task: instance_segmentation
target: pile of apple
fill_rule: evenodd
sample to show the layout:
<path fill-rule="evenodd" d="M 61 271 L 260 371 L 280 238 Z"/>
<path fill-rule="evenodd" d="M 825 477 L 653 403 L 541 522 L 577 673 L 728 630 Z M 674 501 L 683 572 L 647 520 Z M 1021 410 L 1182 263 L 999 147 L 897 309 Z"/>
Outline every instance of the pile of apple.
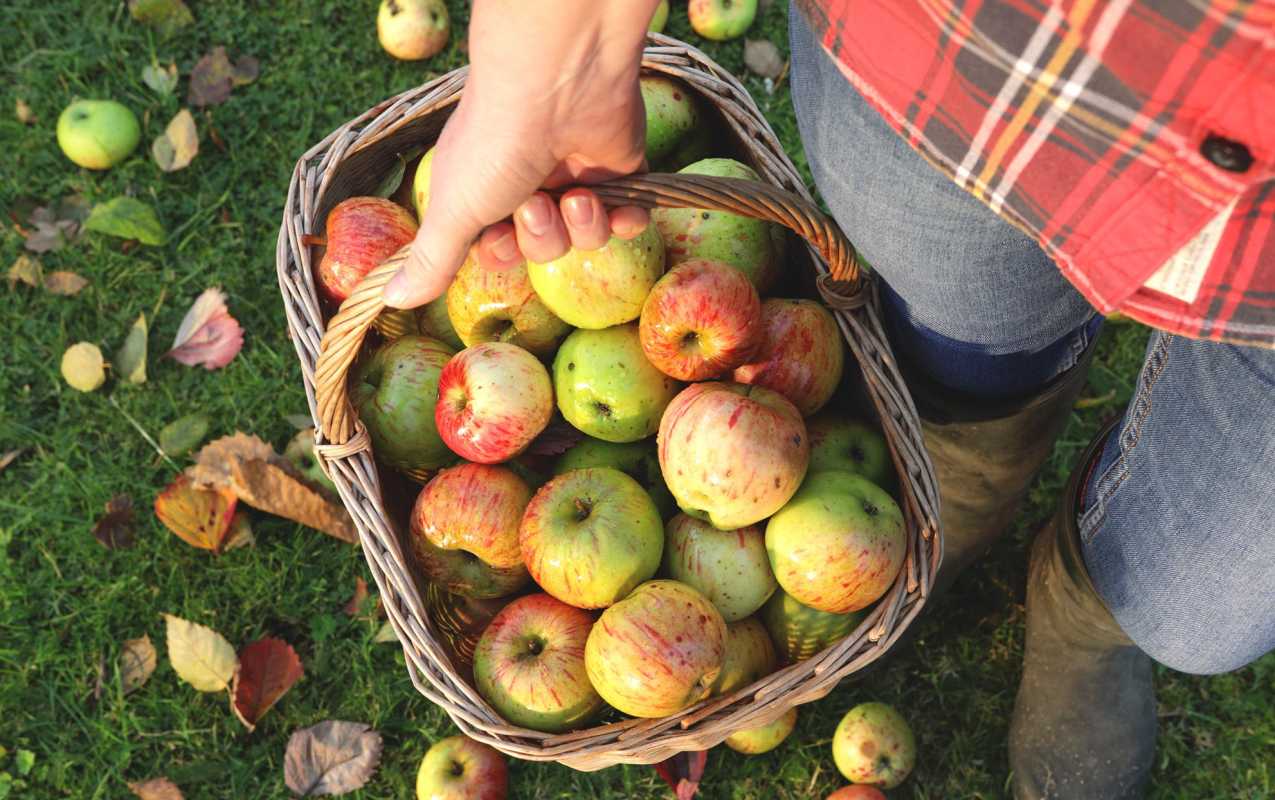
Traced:
<path fill-rule="evenodd" d="M 814 300 L 767 297 L 783 271 L 785 233 L 769 223 L 702 209 L 656 209 L 647 230 L 635 238 L 499 272 L 484 270 L 471 255 L 443 297 L 415 315 L 419 332 L 381 343 L 354 366 L 350 393 L 381 463 L 427 479 L 410 512 L 410 542 L 424 579 L 465 601 L 497 606 L 473 648 L 473 681 L 484 698 L 509 722 L 541 731 L 565 731 L 589 724 L 608 705 L 632 717 L 663 717 L 709 697 L 734 692 L 786 664 L 809 657 L 847 635 L 895 580 L 906 552 L 903 514 L 889 492 L 893 470 L 880 432 L 826 408 L 841 383 L 846 350 L 833 316 Z M 365 273 L 414 237 L 417 219 L 429 201 L 432 150 L 415 167 L 410 199 L 351 198 L 330 213 L 318 283 L 331 303 L 342 301 Z M 703 110 L 688 89 L 666 78 L 644 78 L 650 163 L 682 167 L 682 172 L 757 179 L 750 167 L 728 158 L 702 158 L 711 141 Z M 557 414 L 584 437 L 550 462 L 522 456 Z"/>

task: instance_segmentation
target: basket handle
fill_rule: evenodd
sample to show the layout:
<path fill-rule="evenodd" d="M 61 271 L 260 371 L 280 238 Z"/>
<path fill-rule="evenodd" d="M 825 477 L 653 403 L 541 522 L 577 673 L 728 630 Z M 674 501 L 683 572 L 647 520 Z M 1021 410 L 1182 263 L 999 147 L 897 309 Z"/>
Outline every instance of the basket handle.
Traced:
<path fill-rule="evenodd" d="M 814 205 L 792 193 L 758 181 L 685 174 L 648 174 L 628 176 L 589 186 L 607 206 L 637 205 L 642 207 L 697 208 L 727 212 L 780 224 L 794 231 L 820 252 L 829 265 L 829 273 L 819 276 L 818 286 L 825 300 L 836 309 L 848 311 L 866 302 L 861 269 L 854 249 L 839 228 Z M 369 329 L 385 307 L 382 290 L 408 257 L 409 244 L 367 274 L 330 321 L 323 336 L 314 376 L 317 406 L 322 435 L 327 443 L 316 448 L 316 452 L 327 461 L 368 449 L 370 441 L 348 399 L 347 376 Z"/>

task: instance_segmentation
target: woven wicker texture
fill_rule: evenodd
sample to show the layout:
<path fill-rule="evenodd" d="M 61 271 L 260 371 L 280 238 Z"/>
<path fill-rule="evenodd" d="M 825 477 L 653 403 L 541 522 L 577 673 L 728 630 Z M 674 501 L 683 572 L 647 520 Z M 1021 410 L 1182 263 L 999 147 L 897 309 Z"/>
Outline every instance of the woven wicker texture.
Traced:
<path fill-rule="evenodd" d="M 807 261 L 815 273 L 814 285 L 830 307 L 860 368 L 866 392 L 877 413 L 899 475 L 899 495 L 906 522 L 908 548 L 904 567 L 892 587 L 851 635 L 812 658 L 787 667 L 730 695 L 711 699 L 667 718 L 626 720 L 564 734 L 541 733 L 509 725 L 492 710 L 454 666 L 427 611 L 428 604 L 395 521 L 402 516 L 387 506 L 368 436 L 349 406 L 345 386 L 346 375 L 374 323 L 384 331 L 403 324 L 382 318 L 381 291 L 403 257 L 402 252 L 371 272 L 327 323 L 314 286 L 312 256 L 305 237 L 321 232 L 328 210 L 343 198 L 372 192 L 403 151 L 435 140 L 463 90 L 467 72 L 463 68 L 376 106 L 328 135 L 298 161 L 289 187 L 277 249 L 278 277 L 311 411 L 317 423 L 318 453 L 355 521 L 363 551 L 388 616 L 402 644 L 413 686 L 449 714 L 464 733 L 517 758 L 558 761 L 579 770 L 595 770 L 619 763 L 655 763 L 678 752 L 713 747 L 735 730 L 765 724 L 795 705 L 822 698 L 841 680 L 883 656 L 922 609 L 941 559 L 937 485 L 923 445 L 917 414 L 886 341 L 871 276 L 861 273 L 850 243 L 818 209 L 755 104 L 737 80 L 699 51 L 676 40 L 653 33 L 644 57 L 644 71 L 668 74 L 692 86 L 716 111 L 737 156 L 752 165 L 764 183 L 691 176 L 634 176 L 595 187 L 605 202 L 718 209 L 772 220 L 795 231 L 806 243 L 806 252 L 790 247 L 790 266 Z"/>

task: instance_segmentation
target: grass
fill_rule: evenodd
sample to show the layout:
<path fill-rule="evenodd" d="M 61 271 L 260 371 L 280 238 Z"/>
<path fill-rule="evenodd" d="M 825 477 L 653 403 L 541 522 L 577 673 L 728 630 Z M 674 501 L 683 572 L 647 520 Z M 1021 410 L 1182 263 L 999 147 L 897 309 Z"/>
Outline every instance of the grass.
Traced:
<path fill-rule="evenodd" d="M 122 252 L 118 241 L 93 234 L 41 259 L 46 269 L 72 269 L 90 279 L 91 287 L 71 299 L 20 288 L 8 293 L 0 368 L 0 450 L 27 448 L 0 476 L 0 707 L 5 710 L 0 768 L 17 779 L 16 750 L 33 751 L 36 763 L 13 797 L 120 798 L 127 782 L 167 774 L 192 798 L 284 798 L 283 752 L 291 731 L 330 717 L 369 722 L 385 736 L 383 765 L 359 798 L 409 797 L 417 763 L 430 742 L 455 730 L 447 718 L 412 689 L 396 647 L 372 643 L 375 624 L 348 619 L 339 611 L 365 569 L 357 550 L 275 518 L 255 518 L 257 545 L 213 558 L 178 541 L 147 513 L 150 499 L 173 476 L 125 417 L 152 432 L 192 410 L 210 415 L 214 436 L 249 430 L 281 447 L 292 431 L 284 416 L 305 411 L 305 398 L 274 282 L 274 247 L 284 192 L 295 158 L 327 132 L 381 99 L 464 62 L 459 35 L 444 54 L 423 65 L 392 63 L 375 44 L 373 0 L 273 3 L 193 2 L 197 24 L 166 40 L 131 21 L 123 3 L 18 0 L 0 5 L 0 51 L 5 54 L 0 93 L 0 205 L 83 192 L 93 202 L 128 193 L 152 203 L 174 237 L 163 247 Z M 921 624 L 916 640 L 882 669 L 803 710 L 794 736 L 773 754 L 747 759 L 720 748 L 711 755 L 703 798 L 819 798 L 839 784 L 827 747 L 836 722 L 852 704 L 871 698 L 897 705 L 915 726 L 923 758 L 915 775 L 892 798 L 992 798 L 1006 795 L 1005 736 L 1021 658 L 1023 573 L 1028 535 L 1045 517 L 1073 459 L 1103 418 L 1116 413 L 1132 389 L 1146 332 L 1124 324 L 1103 342 L 1087 396 L 1107 399 L 1074 415 L 1006 546 L 969 574 Z M 1158 676 L 1162 729 L 1153 798 L 1257 798 L 1275 795 L 1271 763 L 1275 726 L 1270 709 L 1275 657 L 1230 675 L 1204 679 L 1161 672 Z M 165 176 L 144 151 L 105 174 L 71 167 L 54 146 L 53 127 L 60 110 L 75 96 L 116 97 L 143 116 L 147 144 L 180 107 L 187 83 L 163 99 L 141 84 L 140 70 L 153 59 L 176 62 L 184 75 L 215 44 L 262 59 L 261 77 L 212 110 L 196 112 L 203 150 L 189 169 Z M 270 633 L 296 645 L 307 675 L 250 735 L 233 719 L 221 694 L 200 695 L 178 681 L 163 654 L 162 611 L 214 626 L 237 645 Z M 197 292 L 222 285 L 247 333 L 247 346 L 229 367 L 213 374 L 158 359 Z M 72 391 L 58 375 L 60 353 L 77 340 L 97 342 L 109 357 L 141 311 L 152 321 L 150 381 L 140 388 L 111 383 L 92 395 Z M 516 798 L 666 797 L 666 791 L 646 766 L 583 774 L 555 765 L 516 763 L 512 773 Z M 89 535 L 92 521 L 116 492 L 131 493 L 139 505 L 138 544 L 132 550 L 106 551 Z M 117 689 L 114 663 L 122 640 L 145 633 L 160 646 L 161 664 L 148 685 L 126 698 Z M 796 160 L 804 164 L 785 85 L 772 95 L 751 77 L 746 81 Z M 775 2 L 756 31 L 786 48 L 783 2 Z M 742 72 L 742 43 L 704 47 L 726 67 Z M 21 238 L 7 226 L 0 241 L 0 265 L 7 267 L 21 252 Z M 25 127 L 9 111 L 21 97 L 39 119 Z M 683 11 L 675 8 L 671 31 L 688 37 Z M 456 27 L 463 30 L 467 4 L 451 1 Z"/>

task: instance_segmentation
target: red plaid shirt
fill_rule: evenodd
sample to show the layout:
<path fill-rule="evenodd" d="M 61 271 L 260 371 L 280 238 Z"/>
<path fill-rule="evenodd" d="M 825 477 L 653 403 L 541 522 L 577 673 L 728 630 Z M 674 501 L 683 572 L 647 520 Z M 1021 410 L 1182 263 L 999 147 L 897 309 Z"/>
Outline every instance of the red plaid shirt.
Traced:
<path fill-rule="evenodd" d="M 997 213 L 1035 238 L 1083 295 L 1103 313 L 1119 311 L 1154 326 L 1184 335 L 1275 348 L 1275 0 L 794 0 L 853 84 L 914 147 Z"/>

